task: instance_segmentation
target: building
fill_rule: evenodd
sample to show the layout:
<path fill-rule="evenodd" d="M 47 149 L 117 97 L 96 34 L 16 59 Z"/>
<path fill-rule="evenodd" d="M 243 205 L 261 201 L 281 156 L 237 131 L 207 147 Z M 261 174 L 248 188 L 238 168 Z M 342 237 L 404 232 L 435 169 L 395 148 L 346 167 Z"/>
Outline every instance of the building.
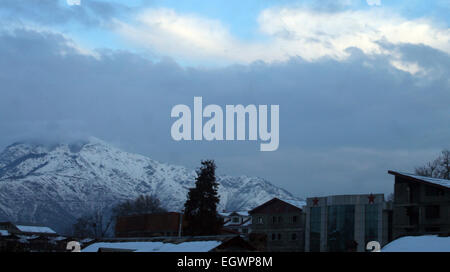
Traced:
<path fill-rule="evenodd" d="M 175 212 L 163 212 L 165 213 L 160 213 L 136 215 L 118 217 L 115 227 L 115 237 L 147 237 L 170 236 L 180 236 L 183 228 L 186 223 L 183 218 L 183 214 Z"/>
<path fill-rule="evenodd" d="M 394 171 L 388 171 L 388 173 L 395 176 L 393 211 L 393 234 L 394 238 L 405 236 L 431 234 L 446 234 L 450 233 L 450 180 L 432 178 Z"/>
<path fill-rule="evenodd" d="M 11 234 L 17 235 L 30 236 L 34 235 L 36 236 L 55 237 L 59 235 L 52 229 L 48 227 L 31 224 L 16 223 L 8 222 L 0 222 L 0 230 L 6 231 Z"/>
<path fill-rule="evenodd" d="M 258 248 L 268 251 L 304 251 L 304 237 L 305 215 L 301 207 L 305 204 L 303 201 L 288 201 L 275 198 L 253 209 L 249 213 L 252 217 L 252 223 L 251 225 L 252 233 L 250 241 L 254 240 L 258 242 Z M 265 243 L 265 245 L 261 245 L 261 241 Z"/>
<path fill-rule="evenodd" d="M 236 231 L 241 234 L 246 235 L 247 235 L 251 232 L 251 228 L 252 218 L 248 212 L 231 212 L 229 213 L 223 212 L 218 214 L 220 214 L 224 220 L 224 228 Z"/>
<path fill-rule="evenodd" d="M 378 241 L 381 247 L 389 241 L 390 229 L 389 223 L 392 216 L 388 203 L 385 202 L 383 194 L 365 194 L 361 195 L 341 195 L 310 198 L 307 199 L 305 233 L 305 251 L 312 252 L 361 251 L 365 251 L 366 244 L 371 241 Z"/>
<path fill-rule="evenodd" d="M 59 237 L 57 233 L 49 227 L 30 224 L 15 223 L 9 222 L 0 222 L 0 251 L 13 252 L 45 251 L 58 251 L 59 249 L 58 245 Z"/>

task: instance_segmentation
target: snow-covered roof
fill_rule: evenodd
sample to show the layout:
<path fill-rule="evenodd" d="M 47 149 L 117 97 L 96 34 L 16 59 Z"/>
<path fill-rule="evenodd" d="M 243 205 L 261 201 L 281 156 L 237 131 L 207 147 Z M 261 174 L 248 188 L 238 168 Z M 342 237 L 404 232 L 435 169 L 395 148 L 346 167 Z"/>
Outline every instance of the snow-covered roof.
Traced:
<path fill-rule="evenodd" d="M 43 233 L 56 234 L 56 232 L 50 228 L 49 227 L 39 226 L 34 226 L 20 225 L 16 225 L 16 226 L 20 231 L 30 233 Z"/>
<path fill-rule="evenodd" d="M 303 209 L 304 206 L 306 206 L 306 202 L 301 200 L 291 200 L 293 199 L 288 200 L 284 199 L 279 199 L 290 204 L 299 208 Z"/>
<path fill-rule="evenodd" d="M 244 216 L 249 216 L 249 215 L 248 211 L 240 211 L 235 213 L 239 214 L 237 215 Z"/>
<path fill-rule="evenodd" d="M 185 242 L 177 244 L 172 243 L 156 242 L 101 242 L 92 244 L 82 250 L 82 252 L 97 252 L 99 248 L 120 249 L 125 249 L 132 250 L 135 252 L 207 252 L 219 246 L 223 242 L 219 241 L 192 241 L 190 242 Z"/>
<path fill-rule="evenodd" d="M 224 217 L 228 217 L 232 215 L 232 214 L 236 214 L 240 216 L 250 216 L 248 211 L 237 211 L 233 212 L 221 212 L 218 214 Z"/>
<path fill-rule="evenodd" d="M 439 185 L 445 187 L 450 188 L 450 180 L 427 177 L 417 175 L 403 172 L 391 171 L 388 172 L 394 175 L 398 174 L 409 177 L 415 179 L 430 183 Z"/>
<path fill-rule="evenodd" d="M 402 237 L 395 240 L 385 246 L 380 250 L 383 252 L 450 252 L 450 237 L 440 237 L 436 235 L 426 235 L 424 236 L 412 236 Z"/>

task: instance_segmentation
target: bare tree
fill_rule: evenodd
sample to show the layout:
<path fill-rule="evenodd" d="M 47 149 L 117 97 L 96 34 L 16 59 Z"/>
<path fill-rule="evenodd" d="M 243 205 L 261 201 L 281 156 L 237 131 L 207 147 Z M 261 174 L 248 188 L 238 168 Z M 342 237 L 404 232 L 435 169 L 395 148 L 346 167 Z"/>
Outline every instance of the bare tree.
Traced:
<path fill-rule="evenodd" d="M 446 179 L 450 179 L 450 151 L 446 149 L 444 149 L 441 153 L 436 159 L 432 161 L 427 163 L 425 166 L 415 168 L 415 173 L 418 175 L 436 178 Z"/>
<path fill-rule="evenodd" d="M 115 221 L 118 216 L 124 216 L 138 214 L 157 213 L 166 211 L 161 206 L 159 199 L 151 195 L 139 195 L 136 199 L 123 202 L 118 204 L 111 209 L 109 208 L 98 209 L 77 219 L 76 223 L 73 225 L 72 230 L 74 236 L 81 237 L 101 238 L 107 236 L 112 228 L 114 228 Z"/>
<path fill-rule="evenodd" d="M 128 200 L 124 202 L 119 204 L 113 208 L 113 212 L 114 216 L 122 216 L 138 214 L 143 214 L 154 213 L 165 212 L 166 210 L 162 207 L 160 202 L 158 198 L 152 195 L 140 195 L 134 200 Z"/>
<path fill-rule="evenodd" d="M 113 217 L 109 216 L 105 216 L 104 212 L 98 210 L 93 213 L 85 215 L 77 219 L 77 222 L 73 226 L 73 235 L 77 237 L 101 238 L 106 236 L 113 221 Z"/>

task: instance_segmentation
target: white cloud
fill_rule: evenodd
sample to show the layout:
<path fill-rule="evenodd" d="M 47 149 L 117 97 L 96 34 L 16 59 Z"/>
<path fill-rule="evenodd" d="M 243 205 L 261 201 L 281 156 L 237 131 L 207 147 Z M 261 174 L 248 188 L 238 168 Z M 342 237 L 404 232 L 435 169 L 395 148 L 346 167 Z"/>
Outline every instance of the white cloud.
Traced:
<path fill-rule="evenodd" d="M 71 6 L 76 5 L 81 5 L 81 0 L 67 0 L 67 2 L 66 0 L 67 4 Z"/>
<path fill-rule="evenodd" d="M 282 61 L 294 56 L 299 56 L 309 61 L 313 61 L 322 57 L 329 57 L 339 60 L 345 59 L 348 55 L 347 48 L 352 47 L 358 48 L 367 54 L 392 54 L 379 45 L 379 41 L 395 44 L 407 43 L 416 44 L 423 44 L 450 53 L 450 29 L 435 27 L 432 22 L 425 19 L 408 20 L 396 14 L 375 10 L 330 12 L 319 12 L 304 8 L 271 8 L 262 11 L 258 17 L 259 29 L 262 35 L 267 37 L 264 42 L 254 42 L 242 41 L 232 35 L 226 26 L 219 21 L 192 15 L 180 14 L 168 9 L 150 9 L 140 14 L 136 19 L 137 23 L 133 24 L 118 22 L 118 31 L 126 38 L 147 47 L 161 55 L 168 55 L 186 60 L 210 60 L 214 61 L 246 63 L 261 60 L 268 62 Z M 420 68 L 413 65 L 406 68 L 400 59 L 395 59 L 396 67 L 402 67 L 406 70 L 417 73 Z"/>
<path fill-rule="evenodd" d="M 371 6 L 380 6 L 381 4 L 381 0 L 366 0 L 367 4 Z"/>

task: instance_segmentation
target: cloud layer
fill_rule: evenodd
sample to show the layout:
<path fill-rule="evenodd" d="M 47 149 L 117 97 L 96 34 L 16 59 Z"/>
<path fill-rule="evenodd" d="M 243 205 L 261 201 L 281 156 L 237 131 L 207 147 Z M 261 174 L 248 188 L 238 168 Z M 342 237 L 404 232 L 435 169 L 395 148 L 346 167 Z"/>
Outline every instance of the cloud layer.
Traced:
<path fill-rule="evenodd" d="M 218 160 L 219 172 L 235 175 L 244 174 L 262 176 L 300 196 L 337 193 L 391 192 L 393 179 L 385 173 L 388 168 L 410 171 L 415 166 L 431 159 L 439 150 L 447 145 L 450 132 L 448 124 L 450 93 L 450 58 L 448 54 L 424 45 L 379 43 L 380 49 L 398 53 L 409 63 L 416 63 L 432 75 L 423 79 L 394 68 L 389 57 L 385 55 L 372 55 L 357 48 L 347 50 L 345 60 L 325 58 L 312 62 L 299 58 L 292 58 L 285 62 L 266 63 L 256 62 L 249 65 L 236 65 L 213 69 L 185 68 L 168 58 L 160 62 L 151 62 L 139 55 L 127 52 L 106 50 L 96 52 L 97 57 L 79 52 L 66 37 L 56 33 L 18 29 L 0 33 L 0 78 L 2 85 L 0 92 L 0 147 L 18 140 L 34 138 L 52 139 L 56 141 L 93 135 L 111 142 L 127 150 L 144 154 L 158 160 L 196 167 L 201 159 L 212 158 Z M 171 139 L 170 128 L 173 121 L 170 117 L 170 109 L 177 104 L 192 105 L 194 96 L 203 96 L 204 104 L 280 104 L 280 149 L 270 154 L 258 151 L 258 143 L 252 142 L 176 142 Z"/>
<path fill-rule="evenodd" d="M 249 63 L 260 60 L 268 62 L 285 61 L 292 57 L 300 57 L 311 62 L 324 57 L 329 57 L 339 60 L 349 57 L 348 48 L 357 48 L 369 55 L 382 54 L 390 56 L 395 67 L 414 73 L 418 72 L 422 69 L 413 63 L 404 63 L 401 55 L 380 45 L 380 43 L 425 45 L 450 54 L 450 29 L 435 26 L 432 21 L 425 19 L 417 19 L 411 20 L 394 13 L 376 9 L 358 10 L 321 11 L 303 7 L 299 8 L 265 8 L 257 18 L 260 33 L 263 38 L 259 41 L 243 41 L 234 36 L 222 22 L 190 14 L 181 14 L 169 9 L 149 9 L 136 16 L 134 24 L 117 21 L 117 31 L 127 39 L 162 55 L 169 55 L 184 60 L 194 61 L 198 60 L 213 61 L 220 61 L 226 63 Z"/>

